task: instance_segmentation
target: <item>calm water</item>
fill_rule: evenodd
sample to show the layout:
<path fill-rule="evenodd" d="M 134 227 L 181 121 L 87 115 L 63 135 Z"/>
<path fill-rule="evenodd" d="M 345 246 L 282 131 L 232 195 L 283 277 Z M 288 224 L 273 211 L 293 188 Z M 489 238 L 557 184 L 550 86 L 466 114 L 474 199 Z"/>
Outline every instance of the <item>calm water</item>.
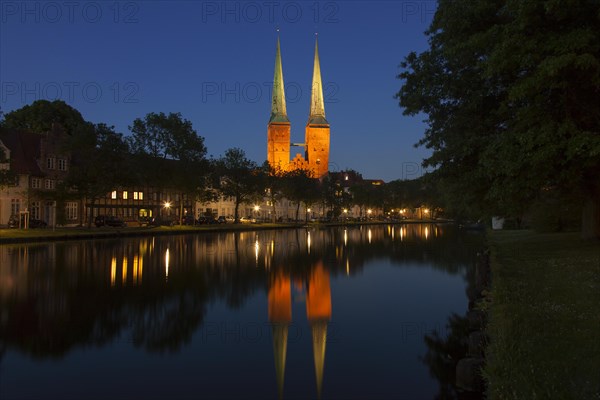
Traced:
<path fill-rule="evenodd" d="M 447 324 L 453 314 L 465 315 L 468 289 L 478 238 L 456 233 L 448 226 L 425 225 L 381 226 L 248 232 L 0 246 L 0 399 L 130 399 L 239 399 L 244 398 L 431 399 L 451 392 L 445 337 L 454 334 Z"/>

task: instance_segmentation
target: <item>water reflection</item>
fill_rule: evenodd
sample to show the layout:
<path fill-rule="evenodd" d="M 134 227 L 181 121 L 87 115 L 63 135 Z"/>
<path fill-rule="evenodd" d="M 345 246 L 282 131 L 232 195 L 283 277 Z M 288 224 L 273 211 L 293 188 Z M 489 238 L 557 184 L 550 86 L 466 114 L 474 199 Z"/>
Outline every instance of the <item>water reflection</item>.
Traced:
<path fill-rule="evenodd" d="M 464 274 L 465 261 L 474 252 L 467 240 L 444 233 L 449 227 L 430 225 L 404 225 L 327 229 L 221 233 L 166 237 L 0 246 L 0 346 L 37 359 L 61 359 L 76 349 L 91 346 L 100 348 L 123 338 L 134 347 L 150 353 L 178 354 L 196 340 L 195 336 L 215 303 L 225 303 L 229 309 L 240 311 L 249 300 L 261 294 L 266 297 L 266 313 L 269 322 L 275 375 L 273 385 L 280 399 L 284 396 L 286 371 L 290 326 L 306 324 L 311 336 L 315 391 L 310 395 L 319 397 L 336 372 L 325 374 L 328 334 L 332 317 L 332 279 L 357 279 L 373 260 L 386 258 L 396 267 L 422 265 L 451 274 Z M 293 305 L 305 301 L 305 313 L 292 315 Z"/>

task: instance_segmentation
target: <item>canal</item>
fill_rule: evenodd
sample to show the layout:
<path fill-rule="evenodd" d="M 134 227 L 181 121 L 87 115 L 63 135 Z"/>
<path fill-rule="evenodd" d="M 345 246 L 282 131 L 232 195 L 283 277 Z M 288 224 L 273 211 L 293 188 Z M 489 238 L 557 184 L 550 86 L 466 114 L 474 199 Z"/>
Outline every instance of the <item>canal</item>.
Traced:
<path fill-rule="evenodd" d="M 169 399 L 311 399 L 433 399 L 437 396 L 454 396 L 452 359 L 467 307 L 475 257 L 482 244 L 481 236 L 457 231 L 451 225 L 417 224 L 215 233 L 0 246 L 0 399 Z"/>

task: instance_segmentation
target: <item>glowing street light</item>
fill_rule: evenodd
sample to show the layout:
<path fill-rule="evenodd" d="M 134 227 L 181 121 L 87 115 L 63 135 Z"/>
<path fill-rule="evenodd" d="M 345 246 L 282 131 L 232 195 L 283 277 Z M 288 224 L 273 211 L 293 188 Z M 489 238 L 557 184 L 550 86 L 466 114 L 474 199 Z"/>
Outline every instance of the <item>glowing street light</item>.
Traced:
<path fill-rule="evenodd" d="M 258 212 L 260 210 L 260 206 L 259 205 L 255 205 L 254 207 L 254 211 Z"/>
<path fill-rule="evenodd" d="M 171 202 L 169 201 L 165 201 L 163 205 L 165 209 L 169 209 L 171 206 Z"/>

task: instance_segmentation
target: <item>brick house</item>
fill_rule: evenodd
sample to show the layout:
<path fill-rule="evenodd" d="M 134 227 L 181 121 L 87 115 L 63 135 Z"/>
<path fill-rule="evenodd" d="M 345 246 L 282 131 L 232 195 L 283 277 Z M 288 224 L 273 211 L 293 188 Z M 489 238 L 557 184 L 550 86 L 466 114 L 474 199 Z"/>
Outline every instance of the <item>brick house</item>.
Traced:
<path fill-rule="evenodd" d="M 66 177 L 70 166 L 71 158 L 64 148 L 66 134 L 63 129 L 54 125 L 50 131 L 40 134 L 10 129 L 0 129 L 0 145 L 3 149 L 8 161 L 0 166 L 5 169 L 9 169 L 16 174 L 15 183 L 6 185 L 0 188 L 0 225 L 7 225 L 11 216 L 17 217 L 27 211 L 31 219 L 40 219 L 52 226 L 56 221 L 57 187 Z M 80 220 L 80 213 L 81 205 L 76 201 L 65 201 L 64 206 L 64 224 L 78 224 Z"/>

